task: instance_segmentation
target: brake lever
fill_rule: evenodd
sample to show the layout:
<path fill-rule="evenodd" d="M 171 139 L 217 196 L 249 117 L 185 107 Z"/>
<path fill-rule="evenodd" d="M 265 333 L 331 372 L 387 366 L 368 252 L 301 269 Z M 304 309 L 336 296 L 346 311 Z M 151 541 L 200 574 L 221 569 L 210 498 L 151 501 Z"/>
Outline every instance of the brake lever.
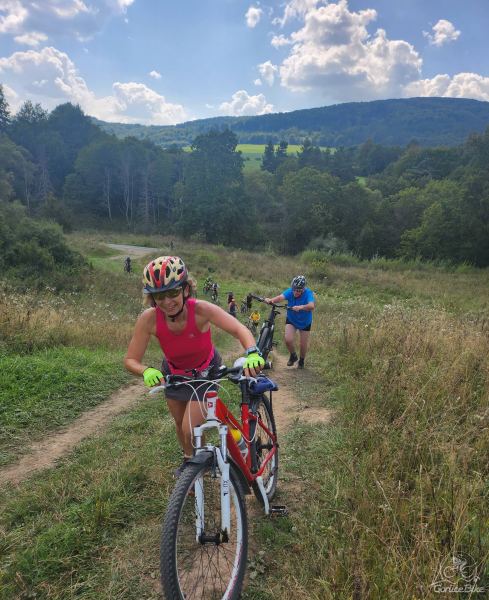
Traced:
<path fill-rule="evenodd" d="M 153 395 L 161 391 L 165 390 L 166 386 L 166 385 L 163 384 L 163 385 L 156 386 L 152 388 L 149 390 L 149 394 Z"/>

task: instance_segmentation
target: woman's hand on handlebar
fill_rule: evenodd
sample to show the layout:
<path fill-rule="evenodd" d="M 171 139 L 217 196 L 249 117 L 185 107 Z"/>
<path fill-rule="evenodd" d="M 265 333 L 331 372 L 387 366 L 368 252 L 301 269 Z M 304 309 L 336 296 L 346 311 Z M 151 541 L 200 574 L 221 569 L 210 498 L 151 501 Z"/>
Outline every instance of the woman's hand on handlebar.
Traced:
<path fill-rule="evenodd" d="M 246 356 L 243 366 L 243 369 L 246 377 L 256 377 L 265 366 L 265 361 L 261 355 L 257 352 L 254 352 Z"/>
<path fill-rule="evenodd" d="M 152 387 L 160 384 L 161 381 L 164 377 L 162 373 L 158 370 L 154 368 L 149 367 L 143 372 L 143 376 L 144 382 L 147 387 Z"/>

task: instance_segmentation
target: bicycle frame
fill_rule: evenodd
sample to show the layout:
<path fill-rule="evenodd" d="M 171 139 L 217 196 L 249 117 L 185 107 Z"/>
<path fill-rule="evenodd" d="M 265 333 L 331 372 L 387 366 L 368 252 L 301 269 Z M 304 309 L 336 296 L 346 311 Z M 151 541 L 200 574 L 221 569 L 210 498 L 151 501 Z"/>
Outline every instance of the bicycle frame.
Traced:
<path fill-rule="evenodd" d="M 196 451 L 196 455 L 204 451 L 214 452 L 221 475 L 221 524 L 223 532 L 230 532 L 230 498 L 229 489 L 230 467 L 228 460 L 228 451 L 232 460 L 241 471 L 250 486 L 256 482 L 263 498 L 265 514 L 269 514 L 269 504 L 262 478 L 263 473 L 267 465 L 276 453 L 277 447 L 276 435 L 271 432 L 262 421 L 249 410 L 249 402 L 244 400 L 241 404 L 242 425 L 235 417 L 214 391 L 209 391 L 205 396 L 207 411 L 206 421 L 199 426 L 194 427 L 194 436 Z M 256 466 L 252 465 L 251 453 L 249 449 L 250 443 L 250 421 L 256 421 L 258 426 L 262 428 L 273 442 L 273 446 L 258 470 L 253 472 Z M 204 514 L 202 485 L 196 481 L 196 504 L 197 512 L 196 533 L 197 539 L 203 528 Z M 229 429 L 228 424 L 241 432 L 248 447 L 248 452 L 245 461 Z M 210 429 L 218 429 L 220 440 L 220 447 L 209 444 L 202 446 L 202 438 L 203 432 Z"/>

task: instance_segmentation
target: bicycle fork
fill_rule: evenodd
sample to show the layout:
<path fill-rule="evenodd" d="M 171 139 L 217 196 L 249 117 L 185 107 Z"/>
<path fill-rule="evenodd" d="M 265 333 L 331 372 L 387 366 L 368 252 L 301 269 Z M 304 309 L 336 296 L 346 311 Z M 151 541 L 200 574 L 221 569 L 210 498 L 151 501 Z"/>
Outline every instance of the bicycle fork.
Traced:
<path fill-rule="evenodd" d="M 207 397 L 207 419 L 202 425 L 194 427 L 194 437 L 196 450 L 196 454 L 206 451 L 212 452 L 219 471 L 221 475 L 220 488 L 221 510 L 221 529 L 222 541 L 227 541 L 229 537 L 231 518 L 230 485 L 230 466 L 227 460 L 227 442 L 226 437 L 229 428 L 216 419 L 216 397 Z M 205 531 L 205 523 L 203 478 L 199 477 L 195 483 L 196 532 L 196 541 L 200 542 Z M 210 429 L 218 429 L 220 440 L 220 448 L 210 444 L 202 447 L 202 438 L 203 432 Z"/>

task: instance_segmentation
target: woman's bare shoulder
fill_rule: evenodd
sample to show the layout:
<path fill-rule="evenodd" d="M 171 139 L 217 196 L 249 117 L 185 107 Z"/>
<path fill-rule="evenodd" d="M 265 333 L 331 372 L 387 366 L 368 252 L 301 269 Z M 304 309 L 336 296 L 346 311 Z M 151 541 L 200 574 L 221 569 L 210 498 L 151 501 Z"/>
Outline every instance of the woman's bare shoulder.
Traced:
<path fill-rule="evenodd" d="M 195 305 L 195 311 L 196 315 L 201 316 L 207 316 L 210 307 L 214 306 L 214 305 L 204 300 L 197 300 L 196 298 Z"/>
<path fill-rule="evenodd" d="M 138 318 L 137 323 L 138 326 L 146 328 L 152 331 L 154 328 L 156 320 L 156 309 L 153 307 L 151 307 L 146 309 L 142 312 Z"/>

